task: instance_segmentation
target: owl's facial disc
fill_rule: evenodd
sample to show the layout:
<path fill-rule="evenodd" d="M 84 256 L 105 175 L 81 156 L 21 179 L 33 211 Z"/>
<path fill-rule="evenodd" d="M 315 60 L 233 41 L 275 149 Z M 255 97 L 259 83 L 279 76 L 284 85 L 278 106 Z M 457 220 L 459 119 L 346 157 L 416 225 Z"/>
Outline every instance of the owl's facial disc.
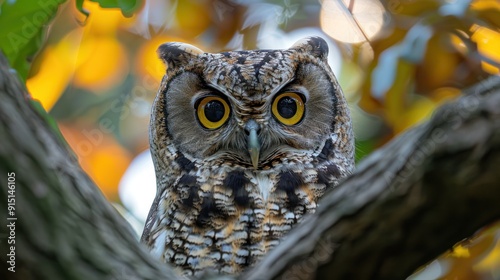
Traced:
<path fill-rule="evenodd" d="M 217 166 L 224 165 L 246 169 L 267 169 L 280 163 L 293 163 L 298 162 L 297 158 L 319 149 L 335 128 L 338 96 L 338 89 L 327 63 L 328 47 L 322 39 L 310 38 L 299 42 L 287 50 L 273 50 L 230 52 L 215 54 L 205 53 L 194 47 L 179 43 L 168 43 L 160 47 L 158 52 L 167 65 L 167 72 L 158 97 L 155 119 L 157 129 L 152 130 L 151 135 L 155 136 L 153 145 L 160 146 L 165 142 L 164 136 L 168 136 L 172 146 L 190 160 L 197 160 L 205 164 Z"/>

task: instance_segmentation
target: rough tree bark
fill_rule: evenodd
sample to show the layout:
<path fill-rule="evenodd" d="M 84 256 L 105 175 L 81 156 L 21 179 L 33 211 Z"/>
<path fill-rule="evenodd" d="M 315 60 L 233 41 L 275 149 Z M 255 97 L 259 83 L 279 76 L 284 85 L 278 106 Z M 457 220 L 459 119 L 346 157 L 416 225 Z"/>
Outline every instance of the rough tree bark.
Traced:
<path fill-rule="evenodd" d="M 465 92 L 462 98 L 439 109 L 430 121 L 402 135 L 364 160 L 353 175 L 325 196 L 316 214 L 312 215 L 288 235 L 286 239 L 261 262 L 242 275 L 229 277 L 212 276 L 213 279 L 315 279 L 403 279 L 416 269 L 500 216 L 500 79 L 496 77 L 483 82 Z M 8 224 L 7 207 L 7 173 L 15 172 L 15 270 L 15 274 L 4 268 L 0 273 L 1 279 L 179 279 L 171 268 L 152 259 L 137 241 L 128 225 L 106 200 L 95 185 L 81 169 L 75 157 L 61 138 L 57 137 L 47 123 L 30 105 L 28 95 L 8 67 L 4 58 L 0 56 L 0 201 L 2 222 Z M 5 226 L 0 226 L 1 262 L 6 264 L 10 250 L 7 238 L 12 232 Z"/>
<path fill-rule="evenodd" d="M 260 264 L 246 273 L 244 279 L 309 279 L 311 274 L 317 272 L 318 279 L 404 279 L 419 267 L 444 252 L 458 242 L 472 235 L 476 230 L 500 217 L 500 77 L 492 77 L 465 91 L 464 96 L 457 101 L 439 108 L 430 121 L 405 133 L 368 157 L 358 167 L 355 173 L 323 198 L 317 212 L 296 228 L 276 250 L 272 251 Z"/>
<path fill-rule="evenodd" d="M 29 97 L 15 75 L 10 72 L 5 58 L 0 53 L 0 191 L 0 219 L 3 223 L 0 228 L 1 262 L 5 266 L 10 247 L 6 238 L 10 233 L 5 225 L 7 219 L 8 173 L 15 173 L 15 252 L 15 274 L 2 267 L 0 279 L 178 279 L 176 274 L 166 266 L 152 259 L 137 241 L 135 235 L 129 225 L 107 201 L 96 186 L 80 167 L 75 156 L 69 149 L 64 140 L 58 137 L 47 123 L 30 105 Z"/>

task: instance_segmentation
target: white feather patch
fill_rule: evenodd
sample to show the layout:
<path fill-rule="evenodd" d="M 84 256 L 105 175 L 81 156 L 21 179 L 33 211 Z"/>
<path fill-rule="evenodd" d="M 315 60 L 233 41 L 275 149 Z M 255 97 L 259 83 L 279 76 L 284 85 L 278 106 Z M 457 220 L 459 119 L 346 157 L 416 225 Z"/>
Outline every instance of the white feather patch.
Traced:
<path fill-rule="evenodd" d="M 264 201 L 266 203 L 268 199 L 273 185 L 273 182 L 272 182 L 267 174 L 257 173 L 259 174 L 252 174 L 252 178 L 256 186 L 257 186 Z"/>
<path fill-rule="evenodd" d="M 161 230 L 159 235 L 155 239 L 153 247 L 151 249 L 151 254 L 157 259 L 163 259 L 162 256 L 165 250 L 165 246 L 167 235 L 167 231 L 163 230 Z"/>

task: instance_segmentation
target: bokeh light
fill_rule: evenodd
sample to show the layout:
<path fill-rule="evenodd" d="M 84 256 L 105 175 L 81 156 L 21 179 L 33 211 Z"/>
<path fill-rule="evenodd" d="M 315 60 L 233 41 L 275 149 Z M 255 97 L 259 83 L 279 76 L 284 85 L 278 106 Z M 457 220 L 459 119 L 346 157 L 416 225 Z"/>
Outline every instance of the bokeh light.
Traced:
<path fill-rule="evenodd" d="M 331 37 L 339 41 L 347 43 L 358 43 L 371 40 L 381 29 L 384 24 L 384 14 L 385 10 L 381 3 L 377 0 L 324 0 L 321 7 L 320 20 L 322 29 Z"/>
<path fill-rule="evenodd" d="M 72 124 L 60 123 L 59 127 L 65 139 L 66 139 L 73 151 L 77 153 L 79 161 L 82 167 L 92 178 L 106 196 L 111 200 L 117 200 L 116 189 L 120 180 L 132 159 L 132 155 L 125 148 L 118 144 L 115 138 L 104 130 L 93 127 Z"/>
<path fill-rule="evenodd" d="M 156 193 L 156 180 L 155 173 L 150 151 L 146 150 L 138 155 L 130 164 L 119 184 L 119 196 L 125 207 L 139 220 L 143 223 L 145 222 L 152 202 Z"/>

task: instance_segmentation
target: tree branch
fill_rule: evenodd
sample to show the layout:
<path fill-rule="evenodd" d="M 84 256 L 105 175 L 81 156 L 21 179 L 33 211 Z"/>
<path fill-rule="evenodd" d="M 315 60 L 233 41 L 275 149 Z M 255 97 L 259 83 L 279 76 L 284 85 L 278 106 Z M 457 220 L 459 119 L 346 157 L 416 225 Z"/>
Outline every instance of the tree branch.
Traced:
<path fill-rule="evenodd" d="M 500 84 L 500 78 L 492 78 L 469 90 L 464 97 L 441 108 L 429 122 L 407 132 L 371 155 L 360 164 L 356 173 L 324 197 L 318 210 L 289 234 L 285 240 L 258 264 L 239 277 L 243 279 L 270 279 L 275 278 L 306 279 L 317 278 L 340 279 L 348 278 L 363 279 L 370 278 L 401 279 L 457 242 L 473 234 L 477 229 L 500 217 Z M 16 274 L 2 269 L 0 275 L 7 274 L 7 279 L 180 279 L 172 268 L 151 258 L 138 242 L 126 222 L 105 199 L 95 185 L 82 170 L 62 139 L 58 138 L 46 121 L 30 104 L 28 95 L 8 67 L 4 58 L 0 54 L 0 133 L 2 140 L 0 147 L 0 198 L 2 202 L 1 219 L 7 222 L 6 201 L 9 194 L 6 186 L 8 172 L 15 172 L 16 185 L 15 194 L 15 242 Z M 9 229 L 2 225 L 0 233 L 0 247 L 10 249 L 7 240 Z M 7 252 L 2 252 L 0 259 L 6 264 Z M 213 276 L 220 279 L 232 277 Z"/>
<path fill-rule="evenodd" d="M 359 165 L 356 172 L 339 186 L 324 196 L 316 213 L 308 218 L 287 236 L 285 241 L 245 274 L 241 279 L 312 279 L 316 273 L 318 279 L 405 279 L 420 266 L 435 258 L 458 242 L 472 235 L 475 231 L 500 217 L 500 92 L 500 77 L 493 77 L 466 91 L 462 98 L 439 109 L 430 121 L 405 133 L 369 156 Z"/>
<path fill-rule="evenodd" d="M 2 251 L 0 257 L 3 264 L 7 263 L 6 258 L 11 246 L 15 246 L 15 274 L 3 268 L 0 275 L 8 274 L 4 279 L 179 279 L 172 269 L 154 259 L 142 248 L 129 225 L 107 201 L 96 186 L 80 167 L 76 158 L 70 151 L 64 140 L 58 137 L 44 119 L 30 105 L 29 96 L 19 82 L 16 75 L 10 72 L 5 58 L 0 54 L 0 133 L 2 140 L 0 147 L 0 182 L 1 220 L 3 224 L 7 222 L 7 173 L 15 172 L 15 215 L 10 217 L 15 217 L 15 245 L 7 244 L 7 237 L 11 233 L 5 225 L 1 225 L 0 240 Z"/>

